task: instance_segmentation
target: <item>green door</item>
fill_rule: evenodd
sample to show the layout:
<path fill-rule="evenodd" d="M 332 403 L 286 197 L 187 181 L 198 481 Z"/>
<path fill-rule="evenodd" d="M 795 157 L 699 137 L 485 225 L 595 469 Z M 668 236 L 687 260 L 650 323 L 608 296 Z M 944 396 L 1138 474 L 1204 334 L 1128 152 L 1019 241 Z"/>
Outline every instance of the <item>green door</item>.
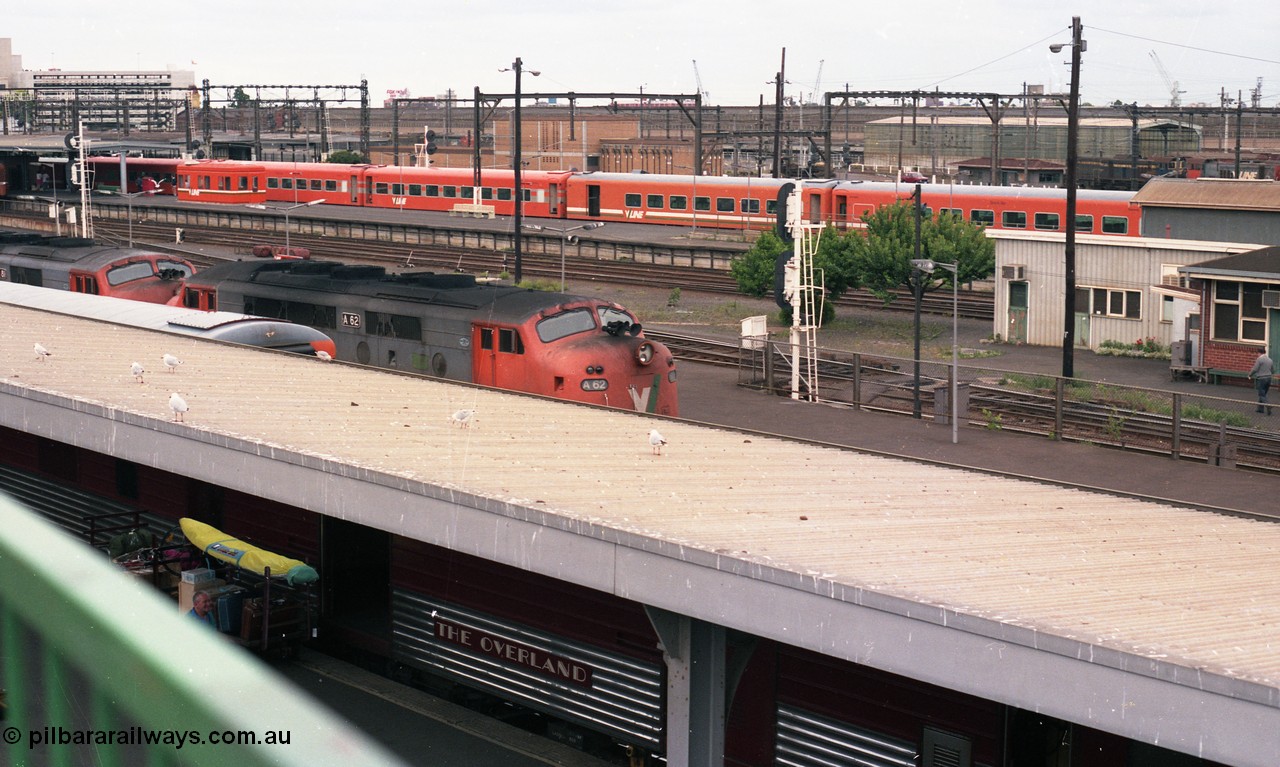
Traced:
<path fill-rule="evenodd" d="M 1027 281 L 1010 281 L 1008 285 L 1008 315 L 1007 338 L 1008 342 L 1018 344 L 1027 343 L 1027 319 L 1029 290 Z"/>

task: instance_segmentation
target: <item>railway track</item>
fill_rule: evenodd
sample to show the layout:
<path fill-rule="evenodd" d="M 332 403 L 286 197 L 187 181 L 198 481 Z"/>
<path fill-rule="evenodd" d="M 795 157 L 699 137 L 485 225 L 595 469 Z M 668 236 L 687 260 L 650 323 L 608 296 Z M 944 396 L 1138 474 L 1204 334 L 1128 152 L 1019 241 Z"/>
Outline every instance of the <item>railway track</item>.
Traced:
<path fill-rule="evenodd" d="M 342 240 L 290 234 L 290 247 L 306 247 L 314 257 L 377 264 L 392 268 L 444 269 L 480 274 L 508 273 L 514 269 L 514 255 L 507 251 Z M 565 257 L 566 274 L 575 282 L 598 282 L 666 289 L 677 287 L 691 291 L 740 295 L 736 282 L 726 271 L 694 267 L 672 267 L 634 262 Z M 199 229 L 185 228 L 185 242 L 229 246 L 242 255 L 250 255 L 253 246 L 278 239 L 276 235 L 237 229 Z M 855 291 L 836 300 L 837 307 L 903 312 L 914 311 L 913 297 L 907 291 L 898 292 L 896 299 L 888 304 L 864 291 Z M 521 260 L 525 278 L 559 281 L 561 265 L 557 242 L 555 253 L 525 252 Z M 990 291 L 966 290 L 959 293 L 956 309 L 961 318 L 992 320 L 995 299 Z M 132 231 L 134 241 L 155 245 L 172 238 L 172 226 L 134 223 Z M 951 316 L 952 295 L 925 294 L 920 305 L 923 313 Z M 95 225 L 99 236 L 124 243 L 129 234 L 128 225 L 115 220 L 99 220 Z M 175 245 L 170 247 L 176 251 L 191 254 Z M 202 264 L 196 256 L 197 266 L 208 266 L 211 261 Z"/>
<path fill-rule="evenodd" d="M 1146 411 L 1119 402 L 1063 400 L 1060 412 L 1056 396 L 1023 391 L 980 381 L 969 381 L 967 423 L 1159 455 L 1177 454 L 1180 458 L 1209 462 L 1229 460 L 1239 467 L 1280 474 L 1280 436 L 1259 430 L 1185 418 Z M 818 360 L 819 392 L 849 392 L 849 398 L 838 401 L 868 409 L 906 414 L 913 412 L 913 382 L 909 373 L 890 361 L 850 354 Z M 749 360 L 736 342 L 649 330 L 645 334 L 667 345 L 680 360 L 732 367 L 760 364 L 759 354 Z M 774 381 L 763 381 L 756 385 L 783 391 L 790 373 L 789 363 L 782 354 L 775 354 L 772 367 Z M 930 378 L 922 392 L 926 412 L 932 411 L 932 384 L 941 383 Z"/>

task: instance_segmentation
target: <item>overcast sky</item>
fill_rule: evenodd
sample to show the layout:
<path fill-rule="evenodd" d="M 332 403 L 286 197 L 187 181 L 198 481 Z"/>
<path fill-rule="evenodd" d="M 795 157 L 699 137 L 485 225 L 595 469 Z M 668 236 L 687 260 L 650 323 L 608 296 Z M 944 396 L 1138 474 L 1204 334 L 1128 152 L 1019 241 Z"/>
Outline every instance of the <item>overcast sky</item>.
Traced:
<path fill-rule="evenodd" d="M 1049 43 L 1070 41 L 1071 16 L 1080 15 L 1086 42 L 1081 80 L 1082 99 L 1092 103 L 1169 104 L 1170 89 L 1151 52 L 1180 86 L 1182 102 L 1217 104 L 1223 88 L 1232 99 L 1241 91 L 1247 105 L 1260 77 L 1263 106 L 1280 104 L 1280 2 L 1273 0 L 1165 0 L 1161 2 L 1086 0 L 1061 5 L 1037 0 L 915 0 L 911 2 L 744 0 L 650 0 L 646 2 L 598 2 L 383 0 L 284 2 L 277 0 L 221 0 L 211 3 L 159 3 L 136 0 L 4 0 L 0 37 L 10 37 L 25 69 L 185 69 L 214 84 L 356 85 L 367 79 L 375 106 L 390 89 L 406 89 L 414 97 L 443 95 L 449 89 L 468 99 L 477 85 L 485 93 L 512 92 L 513 74 L 498 72 L 521 56 L 525 70 L 542 72 L 522 79 L 523 91 L 692 93 L 697 89 L 694 62 L 711 103 L 729 105 L 772 103 L 773 81 L 785 47 L 787 96 L 808 100 L 814 91 L 931 89 L 1019 94 L 1025 82 L 1065 93 L 1069 85 L 1070 48 L 1051 54 Z"/>

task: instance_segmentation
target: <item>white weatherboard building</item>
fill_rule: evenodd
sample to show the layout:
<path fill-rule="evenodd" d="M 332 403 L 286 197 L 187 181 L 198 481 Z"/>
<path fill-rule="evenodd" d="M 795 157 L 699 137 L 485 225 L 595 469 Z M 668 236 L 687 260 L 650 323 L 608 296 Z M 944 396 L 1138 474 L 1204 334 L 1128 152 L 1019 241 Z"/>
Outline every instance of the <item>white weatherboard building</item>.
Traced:
<path fill-rule="evenodd" d="M 1199 308 L 1188 292 L 1169 289 L 1185 286 L 1177 268 L 1263 247 L 1250 244 L 1096 235 L 1076 235 L 1076 288 L 1075 345 L 1097 350 L 1104 341 L 1132 342 L 1152 338 L 1164 345 L 1188 338 L 1188 327 L 1197 327 Z M 1061 233 L 1016 232 L 988 230 L 987 235 L 995 241 L 995 309 L 992 332 L 1008 342 L 1060 347 L 1064 336 L 1065 271 L 1065 236 Z"/>

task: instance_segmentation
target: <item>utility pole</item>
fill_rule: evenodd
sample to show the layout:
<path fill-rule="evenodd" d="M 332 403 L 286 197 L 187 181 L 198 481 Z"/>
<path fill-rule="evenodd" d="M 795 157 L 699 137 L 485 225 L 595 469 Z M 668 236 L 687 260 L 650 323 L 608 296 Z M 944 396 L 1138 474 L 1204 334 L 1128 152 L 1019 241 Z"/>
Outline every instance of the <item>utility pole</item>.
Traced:
<path fill-rule="evenodd" d="M 773 178 L 781 178 L 781 134 L 783 122 L 783 105 L 785 74 L 785 48 L 782 48 L 781 65 L 775 81 L 775 126 L 773 156 Z"/>

